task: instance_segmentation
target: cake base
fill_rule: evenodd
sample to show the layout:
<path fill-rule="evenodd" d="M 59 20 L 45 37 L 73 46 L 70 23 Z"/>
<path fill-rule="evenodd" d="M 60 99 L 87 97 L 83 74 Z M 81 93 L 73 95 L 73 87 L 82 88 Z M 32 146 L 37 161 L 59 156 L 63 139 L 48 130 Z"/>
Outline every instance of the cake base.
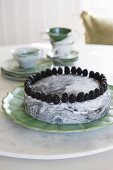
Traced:
<path fill-rule="evenodd" d="M 78 124 L 90 122 L 98 119 L 103 117 L 109 111 L 109 107 L 110 103 L 108 91 L 96 99 L 88 101 L 82 102 L 68 103 L 61 103 L 57 105 L 52 104 L 54 103 L 49 104 L 45 102 L 39 101 L 41 100 L 34 99 L 29 96 L 28 97 L 25 93 L 25 109 L 28 114 L 37 119 L 46 122 L 54 124 Z M 92 109 L 89 109 L 90 108 Z"/>

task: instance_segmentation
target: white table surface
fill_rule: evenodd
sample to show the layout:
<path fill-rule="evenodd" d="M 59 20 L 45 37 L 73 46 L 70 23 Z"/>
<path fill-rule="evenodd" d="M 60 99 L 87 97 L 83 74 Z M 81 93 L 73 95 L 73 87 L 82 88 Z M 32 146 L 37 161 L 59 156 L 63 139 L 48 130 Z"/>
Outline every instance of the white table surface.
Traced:
<path fill-rule="evenodd" d="M 53 160 L 34 160 L 15 158 L 2 156 L 1 154 L 0 159 L 0 170 L 10 170 L 17 169 L 15 170 L 22 169 L 27 170 L 34 169 L 32 170 L 39 169 L 54 170 L 59 169 L 65 170 L 72 169 L 82 170 L 87 169 L 98 170 L 102 169 L 103 170 L 107 169 L 112 170 L 113 168 L 113 149 L 109 149 L 111 150 L 100 153 L 95 154 L 88 156 L 81 157 L 77 158 Z M 81 45 L 79 46 L 75 46 L 75 49 L 79 51 L 79 60 L 76 62 L 76 66 L 80 66 L 83 68 L 88 68 L 88 70 L 93 70 L 98 71 L 103 73 L 107 76 L 109 84 L 113 84 L 113 46 L 89 45 Z M 7 93 L 16 87 L 16 86 L 20 84 L 20 82 L 16 82 L 11 80 L 5 79 L 0 73 L 0 104 L 1 102 L 3 97 L 7 95 Z M 8 46 L 6 47 L 0 47 L 0 67 L 4 61 L 12 57 L 10 52 L 12 48 L 17 47 L 19 46 Z M 47 51 L 50 47 L 51 46 L 44 44 L 32 44 L 41 48 L 46 48 Z M 0 116 L 5 119 L 5 116 L 1 108 L 0 109 Z M 0 126 L 0 133 L 2 130 L 2 134 L 4 129 Z M 113 128 L 112 125 L 111 128 Z"/>

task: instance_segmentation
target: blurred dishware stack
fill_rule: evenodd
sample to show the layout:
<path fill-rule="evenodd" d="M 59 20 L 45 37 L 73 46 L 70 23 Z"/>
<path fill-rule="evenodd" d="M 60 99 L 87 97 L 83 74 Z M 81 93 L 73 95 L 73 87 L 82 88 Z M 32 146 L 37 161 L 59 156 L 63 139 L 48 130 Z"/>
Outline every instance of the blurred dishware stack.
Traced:
<path fill-rule="evenodd" d="M 50 54 L 50 51 L 47 56 L 50 58 L 52 58 L 54 62 L 56 62 L 60 64 L 62 64 L 64 61 L 64 64 L 70 61 L 70 59 L 72 63 L 72 60 L 76 60 L 78 57 L 78 51 L 77 53 L 74 49 L 74 44 L 76 39 L 78 35 L 78 32 L 74 31 L 72 31 L 72 30 L 68 28 L 58 27 L 53 27 L 55 28 L 51 28 L 47 30 L 47 32 L 42 33 L 42 37 L 43 39 L 47 39 L 48 38 L 44 35 L 48 35 L 49 39 L 50 42 L 52 46 L 52 50 Z"/>
<path fill-rule="evenodd" d="M 21 47 L 15 48 L 11 50 L 11 53 L 13 57 L 10 59 L 6 60 L 3 64 L 1 68 L 1 72 L 3 76 L 9 79 L 17 81 L 25 81 L 28 77 L 29 76 L 36 73 L 46 69 L 46 68 L 51 67 L 53 63 L 50 59 L 44 58 L 43 49 L 37 48 L 38 47 L 28 46 L 25 46 Z"/>

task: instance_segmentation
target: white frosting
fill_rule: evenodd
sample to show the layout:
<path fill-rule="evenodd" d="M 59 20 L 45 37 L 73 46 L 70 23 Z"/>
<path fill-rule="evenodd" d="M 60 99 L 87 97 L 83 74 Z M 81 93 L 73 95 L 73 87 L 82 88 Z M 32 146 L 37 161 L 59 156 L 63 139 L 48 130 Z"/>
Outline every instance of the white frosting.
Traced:
<path fill-rule="evenodd" d="M 110 98 L 107 90 L 104 94 L 97 98 L 93 100 L 89 100 L 84 102 L 76 102 L 71 104 L 70 102 L 64 103 L 60 102 L 60 103 L 56 105 L 52 103 L 43 102 L 39 100 L 35 99 L 34 99 L 26 94 L 25 95 L 25 108 L 26 112 L 35 118 L 43 121 L 55 124 L 77 124 L 89 122 L 98 119 L 102 117 L 108 112 L 110 105 Z M 55 93 L 59 94 L 60 97 L 62 93 L 66 92 L 69 94 L 74 92 L 76 96 L 79 92 L 83 92 L 86 93 L 99 87 L 98 81 L 95 80 L 91 78 L 78 76 L 74 75 L 60 75 L 56 76 L 51 76 L 43 79 L 39 81 L 33 85 L 34 91 L 38 91 L 46 93 L 46 94 L 51 93 Z"/>

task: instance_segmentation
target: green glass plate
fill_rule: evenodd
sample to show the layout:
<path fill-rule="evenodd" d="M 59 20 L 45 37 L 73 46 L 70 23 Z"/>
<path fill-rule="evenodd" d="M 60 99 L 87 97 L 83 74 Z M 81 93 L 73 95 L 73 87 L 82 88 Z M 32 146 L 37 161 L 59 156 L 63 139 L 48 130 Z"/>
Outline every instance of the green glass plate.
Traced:
<path fill-rule="evenodd" d="M 30 129 L 43 131 L 54 132 L 73 132 L 88 131 L 101 128 L 109 125 L 113 124 L 113 86 L 110 85 L 109 88 L 110 88 L 111 100 L 111 108 L 108 114 L 102 118 L 98 120 L 89 123 L 85 123 L 80 125 L 55 125 L 43 122 L 44 121 L 37 120 L 33 118 L 25 112 L 24 107 L 24 90 L 23 86 L 20 86 L 16 88 L 3 99 L 2 103 L 2 107 L 5 113 L 16 123 Z"/>

